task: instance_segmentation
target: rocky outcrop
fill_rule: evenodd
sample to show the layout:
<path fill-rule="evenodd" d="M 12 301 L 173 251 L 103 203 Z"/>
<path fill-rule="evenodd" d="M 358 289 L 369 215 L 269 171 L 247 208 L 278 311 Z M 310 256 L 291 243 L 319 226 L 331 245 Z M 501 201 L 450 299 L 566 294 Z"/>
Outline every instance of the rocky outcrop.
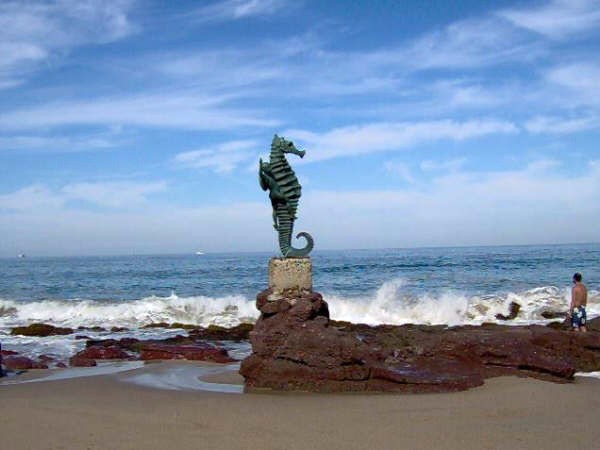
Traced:
<path fill-rule="evenodd" d="M 139 340 L 135 338 L 92 340 L 86 341 L 86 348 L 74 356 L 76 363 L 87 364 L 89 360 L 115 359 L 138 360 L 164 360 L 181 359 L 199 361 L 209 361 L 221 363 L 227 363 L 235 361 L 228 354 L 226 350 L 199 340 L 194 336 L 178 336 L 161 340 Z M 71 365 L 73 365 L 74 358 L 71 358 Z"/>
<path fill-rule="evenodd" d="M 496 319 L 504 321 L 510 320 L 514 320 L 518 315 L 519 312 L 522 306 L 514 301 L 510 303 L 509 308 L 509 313 L 508 315 L 500 314 L 496 314 Z"/>
<path fill-rule="evenodd" d="M 236 341 L 247 340 L 249 336 L 249 332 L 252 330 L 254 325 L 250 323 L 242 323 L 236 326 L 229 328 L 227 328 L 215 325 L 210 325 L 207 327 L 202 327 L 197 325 L 177 323 L 170 323 L 160 322 L 146 325 L 142 328 L 156 328 L 183 329 L 188 330 L 189 336 L 194 339 L 217 340 L 231 340 Z"/>
<path fill-rule="evenodd" d="M 39 369 L 48 369 L 48 365 L 40 361 L 35 361 L 27 357 L 20 355 L 11 355 L 9 356 L 5 356 L 2 361 L 5 368 L 10 371 L 18 370 Z"/>
<path fill-rule="evenodd" d="M 69 328 L 65 328 L 57 327 L 47 324 L 39 323 L 35 323 L 30 325 L 21 327 L 16 327 L 11 330 L 11 335 L 35 336 L 44 337 L 55 335 L 65 335 L 73 333 L 73 329 Z"/>
<path fill-rule="evenodd" d="M 330 321 L 327 304 L 318 293 L 310 292 L 274 299 L 271 290 L 259 294 L 256 303 L 261 315 L 250 335 L 253 353 L 242 362 L 240 373 L 244 376 L 247 390 L 262 389 L 321 391 L 328 392 L 357 391 L 434 392 L 463 390 L 482 384 L 486 378 L 504 375 L 528 376 L 553 381 L 566 382 L 571 381 L 576 370 L 588 371 L 600 369 L 600 333 L 579 334 L 543 326 L 509 326 L 493 325 L 452 327 L 407 325 L 403 326 L 369 326 Z"/>
<path fill-rule="evenodd" d="M 81 358 L 96 360 L 128 359 L 132 356 L 116 345 L 107 346 L 99 345 L 94 346 L 90 346 L 76 355 Z"/>
<path fill-rule="evenodd" d="M 96 361 L 93 359 L 80 356 L 80 355 L 77 354 L 75 355 L 69 359 L 69 365 L 75 367 L 92 367 L 97 365 Z"/>
<path fill-rule="evenodd" d="M 205 328 L 203 327 L 197 328 L 189 331 L 189 336 L 196 339 L 202 339 L 216 341 L 226 341 L 224 340 L 240 341 L 249 339 L 249 333 L 253 330 L 254 324 L 246 323 L 242 323 L 238 325 L 230 328 L 227 328 L 215 325 L 211 325 Z"/>
<path fill-rule="evenodd" d="M 140 352 L 140 360 L 154 360 L 158 359 L 162 360 L 177 359 L 181 359 L 199 361 L 210 361 L 220 363 L 229 363 L 235 361 L 227 355 L 227 351 L 208 344 L 180 345 L 149 344 L 141 345 Z"/>

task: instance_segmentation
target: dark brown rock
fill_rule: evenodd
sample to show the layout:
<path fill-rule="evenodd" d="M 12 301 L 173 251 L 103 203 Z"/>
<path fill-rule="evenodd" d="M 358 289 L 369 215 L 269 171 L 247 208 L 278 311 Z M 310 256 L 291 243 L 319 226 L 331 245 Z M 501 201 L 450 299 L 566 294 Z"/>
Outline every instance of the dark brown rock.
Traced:
<path fill-rule="evenodd" d="M 134 346 L 141 341 L 135 338 L 123 338 L 119 340 L 113 339 L 99 339 L 95 340 L 91 339 L 86 342 L 86 348 L 95 347 L 116 347 L 127 350 L 134 351 Z"/>
<path fill-rule="evenodd" d="M 509 308 L 509 313 L 508 315 L 498 314 L 496 315 L 496 319 L 505 321 L 508 320 L 513 320 L 517 317 L 521 307 L 522 306 L 514 301 L 510 303 Z"/>
<path fill-rule="evenodd" d="M 235 361 L 228 356 L 227 350 L 199 341 L 197 335 L 188 336 L 179 335 L 161 340 L 146 340 L 142 341 L 134 338 L 91 340 L 86 341 L 86 348 L 76 356 L 92 359 L 133 359 L 129 352 L 138 355 L 139 359 L 145 360 L 166 359 L 179 359 L 212 361 L 222 363 L 227 363 Z"/>
<path fill-rule="evenodd" d="M 196 329 L 201 327 L 199 325 L 191 324 L 178 323 L 178 322 L 173 323 L 161 322 L 156 323 L 151 323 L 144 326 L 141 328 L 158 328 L 181 329 L 186 329 L 191 330 Z"/>
<path fill-rule="evenodd" d="M 79 326 L 76 330 L 85 331 L 101 332 L 105 332 L 108 331 L 104 328 L 99 326 L 87 327 L 83 326 Z"/>
<path fill-rule="evenodd" d="M 504 375 L 526 376 L 560 382 L 572 381 L 575 371 L 600 370 L 600 333 L 594 331 L 587 333 L 576 333 L 547 326 L 506 326 L 495 324 L 453 327 L 417 325 L 392 326 L 388 325 L 374 326 L 330 321 L 327 305 L 318 293 L 268 301 L 272 291 L 267 290 L 258 295 L 256 305 L 262 313 L 250 335 L 253 353 L 243 361 L 240 372 L 244 376 L 247 390 L 266 388 L 281 390 L 342 391 L 441 392 L 462 390 L 481 385 L 486 378 Z M 519 305 L 515 303 L 506 319 L 514 318 L 518 313 Z M 600 327 L 600 320 L 594 319 L 588 323 L 588 328 Z"/>
<path fill-rule="evenodd" d="M 249 334 L 255 325 L 248 323 L 243 323 L 231 328 L 220 327 L 222 326 L 211 325 L 206 328 L 201 327 L 189 331 L 189 336 L 194 339 L 217 340 L 223 341 L 226 340 L 240 341 L 249 339 Z"/>
<path fill-rule="evenodd" d="M 57 327 L 47 324 L 40 323 L 36 323 L 28 326 L 20 327 L 16 327 L 11 330 L 11 335 L 35 336 L 44 337 L 54 335 L 65 335 L 73 333 L 73 329 L 69 328 L 63 328 Z"/>
<path fill-rule="evenodd" d="M 48 369 L 48 364 L 38 361 L 34 361 L 32 367 L 32 369 Z"/>
<path fill-rule="evenodd" d="M 92 359 L 96 360 L 99 359 L 103 360 L 108 359 L 127 359 L 131 356 L 117 345 L 109 346 L 96 345 L 86 348 L 74 356 L 86 359 Z"/>
<path fill-rule="evenodd" d="M 140 349 L 140 359 L 145 360 L 160 360 L 181 359 L 201 361 L 211 361 L 221 363 L 227 363 L 235 361 L 229 357 L 226 350 L 218 348 L 208 344 L 185 345 L 175 346 L 177 345 L 154 344 L 150 344 L 143 344 Z"/>
<path fill-rule="evenodd" d="M 18 355 L 11 355 L 3 357 L 2 361 L 4 365 L 7 370 L 25 370 L 34 368 L 34 361 L 24 356 Z"/>
<path fill-rule="evenodd" d="M 70 366 L 77 367 L 92 367 L 97 365 L 96 361 L 94 359 L 82 357 L 82 356 L 75 355 L 69 359 L 69 362 Z"/>
<path fill-rule="evenodd" d="M 549 310 L 541 312 L 541 316 L 546 319 L 551 319 L 566 318 L 568 314 L 567 313 L 566 311 L 552 311 Z"/>
<path fill-rule="evenodd" d="M 589 320 L 588 319 L 587 326 L 588 331 L 593 331 L 600 332 L 600 316 L 593 319 Z"/>
<path fill-rule="evenodd" d="M 16 355 L 19 353 L 14 351 L 8 350 L 0 350 L 0 356 L 9 356 Z"/>

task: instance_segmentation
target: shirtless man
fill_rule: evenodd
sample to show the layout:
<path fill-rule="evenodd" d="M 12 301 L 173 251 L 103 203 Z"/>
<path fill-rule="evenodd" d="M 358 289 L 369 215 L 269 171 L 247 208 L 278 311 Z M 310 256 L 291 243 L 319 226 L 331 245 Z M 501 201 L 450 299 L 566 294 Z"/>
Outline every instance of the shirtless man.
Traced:
<path fill-rule="evenodd" d="M 583 276 L 579 273 L 574 273 L 573 280 L 574 285 L 572 289 L 572 297 L 570 306 L 569 315 L 571 318 L 574 331 L 587 332 L 586 324 L 587 316 L 586 317 L 587 294 L 587 288 L 581 281 Z"/>

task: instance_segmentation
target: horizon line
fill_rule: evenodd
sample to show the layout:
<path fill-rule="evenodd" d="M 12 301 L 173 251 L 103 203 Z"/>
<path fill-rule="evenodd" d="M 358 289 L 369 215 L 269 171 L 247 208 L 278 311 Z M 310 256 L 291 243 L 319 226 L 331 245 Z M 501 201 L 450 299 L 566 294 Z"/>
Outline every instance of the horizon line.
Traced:
<path fill-rule="evenodd" d="M 393 250 L 416 250 L 439 249 L 483 248 L 522 247 L 546 247 L 569 246 L 594 245 L 600 245 L 600 242 L 595 242 L 590 242 L 541 243 L 523 244 L 484 244 L 462 245 L 444 245 L 404 247 L 374 247 L 352 248 L 326 248 L 313 250 L 315 252 L 358 251 Z M 30 258 L 74 258 L 103 257 L 107 258 L 114 257 L 171 256 L 196 256 L 238 254 L 261 254 L 271 252 L 267 250 L 217 251 L 204 251 L 204 255 L 196 255 L 193 250 L 188 253 L 157 253 L 153 252 L 145 253 L 114 253 L 64 254 L 60 255 L 56 254 L 41 255 L 21 253 L 8 256 L 4 255 L 0 255 L 0 259 L 21 259 L 18 255 L 24 255 L 25 259 Z"/>

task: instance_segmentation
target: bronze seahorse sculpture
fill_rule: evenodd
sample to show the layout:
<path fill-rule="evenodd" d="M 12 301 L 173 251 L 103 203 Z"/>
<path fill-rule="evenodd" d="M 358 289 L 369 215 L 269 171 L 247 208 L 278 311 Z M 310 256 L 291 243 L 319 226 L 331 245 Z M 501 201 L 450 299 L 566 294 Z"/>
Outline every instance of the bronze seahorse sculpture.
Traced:
<path fill-rule="evenodd" d="M 299 249 L 291 246 L 291 238 L 298 205 L 301 194 L 301 186 L 294 172 L 286 159 L 285 154 L 290 153 L 301 157 L 305 156 L 305 151 L 297 149 L 292 142 L 275 135 L 272 142 L 269 162 L 259 161 L 259 181 L 261 188 L 266 192 L 268 189 L 273 211 L 273 226 L 278 231 L 280 248 L 284 257 L 303 257 L 308 255 L 314 246 L 313 238 L 306 232 L 298 232 L 297 238 L 304 237 L 307 242 L 305 247 Z"/>

